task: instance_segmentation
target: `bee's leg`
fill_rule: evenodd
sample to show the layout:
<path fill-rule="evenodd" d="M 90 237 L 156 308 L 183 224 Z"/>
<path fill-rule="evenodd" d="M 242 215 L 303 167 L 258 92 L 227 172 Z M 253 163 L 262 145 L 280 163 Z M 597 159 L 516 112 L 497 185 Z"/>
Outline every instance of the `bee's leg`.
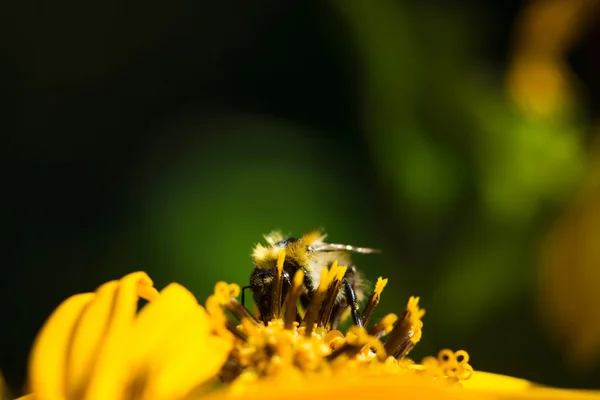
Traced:
<path fill-rule="evenodd" d="M 336 330 L 341 320 L 341 317 L 343 312 L 347 306 L 348 305 L 342 305 L 344 306 L 337 304 L 339 305 L 335 305 L 332 311 L 330 322 L 330 330 Z"/>
<path fill-rule="evenodd" d="M 348 280 L 344 278 L 342 281 L 346 298 L 346 300 L 350 307 L 351 314 L 354 324 L 359 327 L 363 326 L 361 318 L 358 309 L 359 309 L 357 296 L 352 286 Z"/>
<path fill-rule="evenodd" d="M 247 289 L 251 289 L 251 286 L 249 285 L 245 286 L 244 285 L 241 289 L 241 303 L 245 308 L 245 292 Z"/>

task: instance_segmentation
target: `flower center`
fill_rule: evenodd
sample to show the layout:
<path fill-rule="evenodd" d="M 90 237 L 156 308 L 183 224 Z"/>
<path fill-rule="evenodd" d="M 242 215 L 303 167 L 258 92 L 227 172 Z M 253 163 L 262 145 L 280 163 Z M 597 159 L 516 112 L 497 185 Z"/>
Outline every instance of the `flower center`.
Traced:
<path fill-rule="evenodd" d="M 364 328 L 353 325 L 346 333 L 330 328 L 331 313 L 341 288 L 346 267 L 339 266 L 335 263 L 328 269 L 323 269 L 319 285 L 315 290 L 307 307 L 303 309 L 298 301 L 303 291 L 303 273 L 300 269 L 295 275 L 290 289 L 282 300 L 282 267 L 285 254 L 282 249 L 279 255 L 272 293 L 272 302 L 268 323 L 264 324 L 258 316 L 248 310 L 237 300 L 240 290 L 238 285 L 219 282 L 215 288 L 215 292 L 207 301 L 207 311 L 216 318 L 224 318 L 226 327 L 235 337 L 234 347 L 219 376 L 224 382 L 236 384 L 284 375 L 335 374 L 352 368 L 364 373 L 390 374 L 409 373 L 423 374 L 453 384 L 471 377 L 473 370 L 469 363 L 469 355 L 464 351 L 441 350 L 437 357 L 427 357 L 419 364 L 405 357 L 421 338 L 422 318 L 425 312 L 418 305 L 419 297 L 411 297 L 405 309 L 400 315 L 388 314 L 369 328 L 369 322 L 388 279 L 379 278 L 360 315 Z"/>

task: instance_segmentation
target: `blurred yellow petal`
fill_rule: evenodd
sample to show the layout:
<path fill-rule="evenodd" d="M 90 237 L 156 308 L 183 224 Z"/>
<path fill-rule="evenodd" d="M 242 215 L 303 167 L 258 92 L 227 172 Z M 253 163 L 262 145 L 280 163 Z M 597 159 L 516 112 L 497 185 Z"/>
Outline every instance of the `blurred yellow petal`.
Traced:
<path fill-rule="evenodd" d="M 207 397 L 207 400 L 229 399 L 238 398 L 246 400 L 257 400 L 284 399 L 288 400 L 325 399 L 340 399 L 371 398 L 380 400 L 393 399 L 423 399 L 448 400 L 453 399 L 472 400 L 491 400 L 496 398 L 490 394 L 452 388 L 418 376 L 362 375 L 337 376 L 333 377 L 323 374 L 312 376 L 306 380 L 297 380 L 284 377 L 280 379 L 271 380 L 267 379 L 251 385 L 239 396 L 224 391 Z"/>
<path fill-rule="evenodd" d="M 129 366 L 131 359 L 129 349 L 131 345 L 131 337 L 133 329 L 134 319 L 136 315 L 139 290 L 138 286 L 143 287 L 142 291 L 147 291 L 152 285 L 151 279 L 143 272 L 136 272 L 127 275 L 120 280 L 118 285 L 113 287 L 114 297 L 103 341 L 98 350 L 98 356 L 94 366 L 90 372 L 90 379 L 84 398 L 88 400 L 122 399 L 131 373 Z"/>
<path fill-rule="evenodd" d="M 26 398 L 43 400 L 82 399 L 169 399 L 180 398 L 195 388 L 217 377 L 232 347 L 232 335 L 227 331 L 219 337 L 215 334 L 213 321 L 191 293 L 178 284 L 171 284 L 159 294 L 146 274 L 141 271 L 124 276 L 121 280 L 109 282 L 99 287 L 95 293 L 74 296 L 63 302 L 51 316 L 38 336 L 30 362 L 30 383 L 34 392 Z M 137 304 L 140 297 L 152 301 L 137 315 Z"/>
<path fill-rule="evenodd" d="M 67 353 L 71 339 L 71 332 L 78 321 L 83 310 L 96 297 L 92 292 L 73 296 L 64 301 L 53 313 L 46 322 L 37 337 L 33 346 L 29 367 L 29 376 L 31 389 L 39 396 L 46 400 L 66 399 L 65 385 L 65 367 L 67 360 Z"/>
<path fill-rule="evenodd" d="M 506 78 L 508 92 L 523 110 L 539 116 L 551 116 L 562 111 L 576 99 L 573 93 L 577 82 L 575 75 L 571 72 L 566 61 L 567 53 L 584 30 L 589 26 L 598 3 L 594 0 L 534 0 L 525 7 L 516 23 L 513 56 Z"/>
<path fill-rule="evenodd" d="M 532 387 L 533 383 L 526 380 L 513 377 L 478 371 L 476 371 L 470 379 L 463 382 L 462 384 L 464 388 L 479 390 L 511 391 L 520 391 L 528 389 Z"/>
<path fill-rule="evenodd" d="M 135 339 L 132 345 L 132 368 L 136 369 L 143 366 L 154 351 L 164 341 L 166 336 L 171 334 L 174 326 L 182 321 L 198 304 L 194 296 L 186 289 L 181 285 L 173 283 L 169 285 L 162 290 L 158 299 L 150 306 L 143 308 L 135 322 L 133 335 Z"/>
<path fill-rule="evenodd" d="M 211 325 L 208 315 L 202 307 L 196 306 L 187 311 L 177 324 L 172 325 L 170 334 L 166 336 L 165 340 L 153 353 L 149 360 L 149 369 L 144 398 L 157 400 L 181 398 L 197 386 L 218 375 L 229 354 L 232 344 L 230 340 L 211 335 L 210 331 Z"/>
<path fill-rule="evenodd" d="M 510 392 L 499 389 L 493 395 L 493 399 L 504 400 L 581 400 L 596 400 L 600 399 L 600 393 L 598 392 L 579 390 L 572 390 L 551 388 L 539 387 L 535 387 L 529 390 L 518 392 Z"/>
<path fill-rule="evenodd" d="M 540 302 L 546 322 L 552 329 L 556 343 L 560 345 L 565 356 L 576 366 L 583 367 L 597 363 L 600 355 L 600 291 L 598 287 L 600 282 L 600 143 L 598 141 L 588 172 L 587 181 L 578 197 L 561 218 L 550 233 L 542 249 L 538 286 L 540 295 Z"/>
<path fill-rule="evenodd" d="M 92 302 L 84 309 L 77 325 L 74 327 L 71 344 L 68 353 L 68 363 L 66 363 L 66 381 L 70 383 L 67 388 L 67 398 L 79 398 L 83 393 L 83 391 L 90 377 L 90 372 L 96 359 L 100 347 L 107 329 L 114 298 L 114 293 L 118 285 L 118 281 L 112 281 L 103 285 L 96 290 L 96 296 Z"/>
<path fill-rule="evenodd" d="M 4 375 L 3 374 L 1 370 L 0 371 L 0 400 L 8 400 L 14 398 L 14 396 L 12 396 L 10 391 L 5 381 Z"/>
<path fill-rule="evenodd" d="M 539 386 L 531 382 L 526 380 L 508 376 L 478 371 L 476 371 L 470 379 L 462 382 L 462 386 L 468 391 L 479 394 L 484 394 L 495 399 L 511 399 L 515 400 L 520 399 L 541 399 L 550 400 L 554 399 L 575 400 L 596 400 L 600 399 L 600 392 L 577 390 L 558 389 Z"/>
<path fill-rule="evenodd" d="M 468 400 L 535 400 L 596 400 L 600 399 L 600 391 L 590 391 L 558 389 L 535 386 L 529 381 L 496 374 L 477 372 L 473 377 L 474 381 L 468 380 L 462 382 L 463 388 L 445 385 L 417 375 L 403 376 L 378 375 L 366 374 L 334 376 L 323 374 L 312 376 L 308 379 L 295 379 L 296 377 L 285 376 L 275 379 L 266 379 L 249 384 L 242 393 L 232 393 L 225 390 L 220 391 L 205 399 L 209 400 L 219 400 L 240 398 L 246 400 L 294 399 L 303 400 L 314 398 L 350 399 L 355 398 L 375 398 L 379 400 L 396 399 L 424 399 L 447 400 L 455 399 Z"/>
<path fill-rule="evenodd" d="M 522 109 L 533 114 L 546 116 L 551 115 L 561 108 L 574 101 L 572 92 L 574 76 L 563 62 L 556 60 L 532 60 L 519 58 L 513 62 L 506 78 L 508 92 Z"/>

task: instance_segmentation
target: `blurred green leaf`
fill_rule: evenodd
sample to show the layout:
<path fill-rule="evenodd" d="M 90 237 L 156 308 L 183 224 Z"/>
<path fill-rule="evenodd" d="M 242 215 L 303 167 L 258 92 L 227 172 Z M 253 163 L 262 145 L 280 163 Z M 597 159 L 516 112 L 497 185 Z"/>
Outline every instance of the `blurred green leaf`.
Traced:
<path fill-rule="evenodd" d="M 569 112 L 545 118 L 534 118 L 517 109 L 504 93 L 499 74 L 496 81 L 485 77 L 485 66 L 477 63 L 479 55 L 472 50 L 476 42 L 462 16 L 390 1 L 371 2 L 347 1 L 335 3 L 355 36 L 355 44 L 364 66 L 361 77 L 364 90 L 364 126 L 372 156 L 392 196 L 393 212 L 409 225 L 404 227 L 420 246 L 412 257 L 430 281 L 431 292 L 438 310 L 451 318 L 438 317 L 447 330 L 454 324 L 470 330 L 497 305 L 526 290 L 530 284 L 532 229 L 548 205 L 561 204 L 582 174 L 581 128 Z M 441 246 L 436 240 L 443 237 Z"/>

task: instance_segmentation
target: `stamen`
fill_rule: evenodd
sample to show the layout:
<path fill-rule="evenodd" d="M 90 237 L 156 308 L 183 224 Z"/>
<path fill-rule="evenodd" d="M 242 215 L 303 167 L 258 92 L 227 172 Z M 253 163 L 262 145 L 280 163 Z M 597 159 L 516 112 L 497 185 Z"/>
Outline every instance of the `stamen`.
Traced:
<path fill-rule="evenodd" d="M 361 319 L 363 323 L 363 326 L 367 326 L 370 318 L 375 308 L 378 304 L 380 300 L 380 296 L 382 291 L 387 284 L 388 279 L 382 279 L 382 277 L 379 277 L 376 284 L 375 289 L 373 293 L 370 297 L 361 316 Z"/>
<path fill-rule="evenodd" d="M 330 282 L 328 271 L 326 268 L 322 268 L 321 275 L 319 285 L 317 289 L 314 293 L 311 301 L 309 305 L 304 319 L 305 325 L 305 336 L 310 336 L 316 324 L 321 306 L 325 298 L 326 292 Z"/>
<path fill-rule="evenodd" d="M 271 302 L 271 306 L 269 320 L 276 319 L 281 317 L 281 310 L 283 286 L 283 266 L 285 258 L 285 248 L 279 251 L 277 263 L 277 268 L 272 287 Z"/>
<path fill-rule="evenodd" d="M 402 344 L 392 356 L 398 360 L 399 360 L 403 359 L 408 353 L 413 347 L 414 349 L 415 344 L 416 343 L 411 340 L 409 340 L 409 341 Z M 410 335 L 411 339 L 413 335 Z"/>
<path fill-rule="evenodd" d="M 263 327 L 263 325 L 258 325 L 251 323 L 249 319 L 244 319 L 241 323 L 243 331 L 250 337 L 252 337 L 256 340 L 258 340 L 257 344 L 261 344 L 263 342 L 262 337 L 260 333 L 262 331 L 259 329 Z"/>
<path fill-rule="evenodd" d="M 228 284 L 225 282 L 218 282 L 215 287 L 214 295 L 209 297 L 206 304 L 208 312 L 212 315 L 222 314 L 224 310 L 228 310 L 240 321 L 247 318 L 258 324 L 258 321 L 242 304 L 238 302 L 237 298 L 240 292 L 240 288 L 239 285 L 233 284 Z M 219 308 L 221 312 L 218 311 Z"/>
<path fill-rule="evenodd" d="M 347 267 L 338 266 L 336 260 L 332 265 L 329 272 L 329 277 L 332 277 L 331 282 L 326 293 L 324 303 L 321 308 L 317 322 L 319 327 L 325 327 L 329 323 L 336 300 L 342 284 L 342 280 L 346 272 Z"/>
<path fill-rule="evenodd" d="M 352 345 L 347 342 L 345 344 L 335 350 L 330 354 L 326 357 L 327 361 L 331 362 L 343 355 L 345 355 L 350 358 L 356 355 L 361 351 L 363 346 Z"/>
<path fill-rule="evenodd" d="M 451 364 L 454 360 L 455 362 L 455 357 L 454 352 L 448 349 L 442 349 L 438 354 L 437 358 L 441 365 Z"/>
<path fill-rule="evenodd" d="M 330 362 L 341 356 L 345 355 L 348 357 L 352 357 L 358 355 L 365 347 L 369 345 L 371 341 L 367 333 L 363 329 L 356 326 L 352 326 L 346 335 L 346 342 L 340 347 L 331 353 L 327 358 Z M 384 351 L 383 349 L 379 349 Z"/>
<path fill-rule="evenodd" d="M 229 302 L 225 304 L 225 308 L 229 311 L 240 321 L 247 318 L 256 324 L 260 323 L 256 317 L 251 313 L 234 297 L 232 297 Z"/>
<path fill-rule="evenodd" d="M 219 377 L 224 383 L 228 383 L 232 381 L 238 377 L 243 371 L 243 367 L 237 359 L 230 357 L 223 366 L 219 375 Z"/>
<path fill-rule="evenodd" d="M 398 315 L 391 313 L 384 317 L 368 331 L 369 335 L 373 336 L 377 338 L 380 338 L 390 333 L 394 327 L 394 323 L 398 320 Z"/>
<path fill-rule="evenodd" d="M 248 336 L 244 333 L 239 330 L 234 322 L 228 319 L 226 323 L 226 327 L 228 330 L 230 332 L 237 337 L 244 341 L 248 340 Z"/>
<path fill-rule="evenodd" d="M 470 379 L 473 373 L 474 372 L 472 366 L 468 364 L 464 365 L 459 366 L 459 371 L 458 371 L 456 377 L 461 380 L 465 380 Z"/>
<path fill-rule="evenodd" d="M 469 359 L 469 355 L 466 351 L 462 350 L 459 350 L 454 353 L 454 356 L 456 360 L 459 364 L 463 364 L 468 363 Z"/>
<path fill-rule="evenodd" d="M 333 330 L 328 332 L 325 336 L 324 340 L 326 344 L 328 344 L 331 349 L 335 351 L 336 350 L 342 346 L 345 342 L 345 338 L 343 334 L 338 330 Z"/>
<path fill-rule="evenodd" d="M 385 350 L 385 348 L 379 339 L 373 336 L 369 335 L 368 336 L 368 343 L 370 347 L 370 348 L 375 350 L 376 355 L 380 361 L 384 361 L 387 357 L 387 353 Z"/>
<path fill-rule="evenodd" d="M 387 353 L 398 359 L 403 358 L 414 346 L 420 340 L 422 323 L 420 319 L 425 311 L 418 309 L 418 298 L 410 297 L 407 308 L 396 325 L 391 332 L 389 337 L 385 344 L 385 349 Z"/>
<path fill-rule="evenodd" d="M 298 269 L 294 277 L 291 291 L 287 297 L 285 307 L 285 317 L 284 317 L 286 329 L 293 329 L 293 325 L 296 319 L 298 312 L 297 306 L 301 293 L 302 295 L 303 287 L 304 273 L 302 269 Z"/>
<path fill-rule="evenodd" d="M 454 352 L 448 349 L 443 349 L 438 353 L 437 357 L 427 357 L 422 360 L 421 364 L 426 367 L 432 372 L 434 376 L 439 376 L 448 377 L 459 381 L 469 379 L 473 373 L 473 368 L 468 362 L 470 357 L 466 351 L 462 350 Z"/>

